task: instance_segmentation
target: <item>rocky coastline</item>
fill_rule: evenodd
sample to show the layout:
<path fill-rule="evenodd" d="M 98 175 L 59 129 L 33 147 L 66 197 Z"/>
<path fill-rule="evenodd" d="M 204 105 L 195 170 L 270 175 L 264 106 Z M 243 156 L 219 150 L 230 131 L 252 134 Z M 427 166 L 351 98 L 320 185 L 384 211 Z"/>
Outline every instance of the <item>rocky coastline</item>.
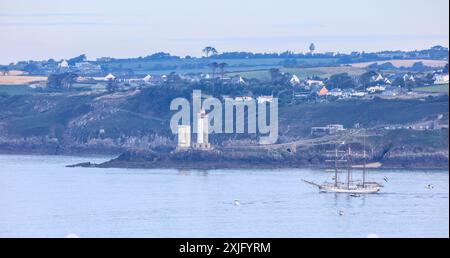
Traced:
<path fill-rule="evenodd" d="M 328 167 L 326 160 L 330 158 L 320 147 L 303 150 L 298 150 L 294 151 L 287 149 L 239 148 L 224 148 L 207 151 L 194 150 L 182 151 L 160 152 L 150 151 L 127 151 L 115 158 L 100 164 L 94 164 L 89 162 L 70 165 L 72 167 L 124 168 L 163 169 L 269 169 L 292 168 L 323 168 Z M 408 151 L 390 150 L 386 152 L 383 150 L 374 150 L 367 158 L 367 163 L 377 162 L 381 164 L 380 169 L 449 169 L 449 152 L 428 152 L 415 153 Z M 358 164 L 362 163 L 362 156 L 357 154 L 353 158 L 353 163 Z"/>

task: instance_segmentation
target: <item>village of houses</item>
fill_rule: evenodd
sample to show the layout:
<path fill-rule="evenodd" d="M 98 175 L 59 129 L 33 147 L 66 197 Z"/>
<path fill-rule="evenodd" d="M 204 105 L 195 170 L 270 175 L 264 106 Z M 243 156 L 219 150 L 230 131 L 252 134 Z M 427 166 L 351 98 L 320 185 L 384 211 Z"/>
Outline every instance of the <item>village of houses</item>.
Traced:
<path fill-rule="evenodd" d="M 313 76 L 302 78 L 296 74 L 284 73 L 276 69 L 283 80 L 276 82 L 293 88 L 293 99 L 300 101 L 321 102 L 360 98 L 415 98 L 432 94 L 441 93 L 448 94 L 449 73 L 448 75 L 448 64 L 446 71 L 439 66 L 435 70 L 424 72 L 413 72 L 406 70 L 400 70 L 388 73 L 371 71 L 370 81 L 365 85 L 356 84 L 352 87 L 330 87 L 329 82 L 330 78 Z M 64 85 L 64 88 L 79 88 L 99 91 L 124 90 L 135 88 L 149 87 L 161 85 L 173 82 L 184 83 L 219 82 L 223 84 L 240 85 L 244 90 L 247 85 L 258 85 L 260 81 L 254 78 L 245 78 L 237 72 L 229 73 L 219 73 L 215 71 L 195 74 L 178 74 L 174 72 L 164 75 L 147 74 L 141 75 L 128 75 L 109 73 L 102 75 L 102 66 L 88 61 L 78 62 L 72 65 L 66 59 L 56 63 L 51 71 L 54 75 L 68 73 L 77 74 L 74 81 Z M 45 89 L 48 85 L 48 76 L 27 76 L 27 72 L 19 71 L 3 71 L 0 77 L 0 84 L 26 84 L 32 88 Z M 231 96 L 238 100 L 247 100 L 256 99 L 260 102 L 269 102 L 273 99 L 274 95 L 255 96 L 250 90 L 247 95 Z M 422 87 L 415 88 L 403 87 L 393 84 L 398 78 L 406 84 L 415 82 L 419 79 L 422 83 Z M 443 91 L 433 91 L 433 87 L 447 87 Z M 107 87 L 114 83 L 114 89 Z M 222 97 L 231 97 L 227 95 Z M 424 90 L 424 88 L 432 90 Z"/>
<path fill-rule="evenodd" d="M 372 71 L 369 84 L 363 85 L 356 84 L 352 87 L 337 87 L 331 88 L 329 84 L 329 78 L 313 77 L 300 78 L 300 75 L 278 72 L 284 79 L 281 83 L 293 86 L 293 98 L 299 100 L 328 101 L 357 98 L 371 98 L 375 96 L 387 98 L 409 98 L 431 93 L 422 87 L 416 89 L 398 86 L 393 83 L 400 78 L 405 84 L 414 83 L 418 80 L 422 81 L 422 86 L 440 85 L 448 88 L 449 78 L 448 65 L 445 71 L 438 66 L 435 70 L 424 72 L 413 72 L 406 70 L 399 70 L 395 72 L 384 73 L 380 71 L 376 72 Z M 87 61 L 78 62 L 72 65 L 65 59 L 55 63 L 50 72 L 54 74 L 71 73 L 76 74 L 76 79 L 65 87 L 77 87 L 99 90 L 108 90 L 108 84 L 114 83 L 116 90 L 126 90 L 132 88 L 149 87 L 173 81 L 192 83 L 198 83 L 202 81 L 218 81 L 223 84 L 241 85 L 244 89 L 246 85 L 260 83 L 257 79 L 244 77 L 235 72 L 230 76 L 222 71 L 221 75 L 213 70 L 212 73 L 182 74 L 171 73 L 166 75 L 118 75 L 111 73 L 105 74 L 101 78 L 102 70 L 100 65 Z M 0 71 L 0 84 L 14 84 L 15 79 L 21 84 L 27 84 L 33 88 L 45 88 L 48 84 L 46 76 L 27 76 L 26 72 L 18 71 Z M 257 98 L 261 101 L 270 101 L 273 96 L 254 96 L 249 91 L 250 95 L 234 96 L 237 100 L 246 100 Z"/>
<path fill-rule="evenodd" d="M 370 86 L 361 89 L 361 87 L 349 88 L 336 88 L 330 89 L 327 83 L 328 78 L 301 78 L 295 74 L 283 73 L 281 75 L 286 77 L 285 82 L 294 87 L 294 98 L 301 99 L 327 101 L 356 98 L 389 97 L 405 98 L 418 96 L 431 93 L 428 91 L 424 91 L 422 87 L 415 89 L 409 89 L 405 87 L 395 86 L 393 82 L 400 78 L 406 83 L 413 83 L 417 80 L 425 81 L 424 86 L 448 86 L 449 80 L 449 72 L 442 69 L 437 69 L 430 72 L 402 72 L 390 73 L 374 72 L 370 79 Z M 62 60 L 58 65 L 58 72 L 72 71 L 82 75 L 76 79 L 78 83 L 89 82 L 104 85 L 109 82 L 114 82 L 118 84 L 118 89 L 125 89 L 139 87 L 149 87 L 161 84 L 171 80 L 178 80 L 193 83 L 199 82 L 203 80 L 219 80 L 221 83 L 228 84 L 240 85 L 244 87 L 248 84 L 255 83 L 255 79 L 249 78 L 245 78 L 239 75 L 229 76 L 219 74 L 214 72 L 210 73 L 202 73 L 191 75 L 185 75 L 172 73 L 167 75 L 160 75 L 122 76 L 109 73 L 103 77 L 90 77 L 85 75 L 102 73 L 100 66 L 87 62 L 76 63 L 74 66 L 70 66 L 66 60 Z M 270 101 L 273 96 L 250 96 L 235 96 L 237 100 L 249 100 L 257 97 L 261 101 Z"/>

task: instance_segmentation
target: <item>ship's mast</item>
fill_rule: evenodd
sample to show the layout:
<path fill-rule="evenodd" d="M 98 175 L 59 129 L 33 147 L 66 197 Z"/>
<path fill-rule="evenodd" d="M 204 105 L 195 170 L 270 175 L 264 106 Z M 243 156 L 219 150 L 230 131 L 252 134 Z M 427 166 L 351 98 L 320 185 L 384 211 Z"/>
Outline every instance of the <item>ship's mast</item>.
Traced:
<path fill-rule="evenodd" d="M 339 186 L 340 182 L 339 181 L 339 172 L 340 174 L 339 167 L 340 163 L 344 163 L 340 165 L 345 165 L 345 162 L 347 162 L 347 159 L 345 159 L 346 155 L 346 151 L 340 151 L 339 148 L 341 144 L 339 143 L 335 143 L 335 149 L 334 151 L 332 150 L 326 152 L 331 154 L 329 155 L 330 159 L 325 160 L 325 162 L 330 163 L 334 165 L 334 184 L 336 187 Z M 334 157 L 332 160 L 331 157 L 334 156 Z M 342 153 L 342 157 L 341 155 Z"/>
<path fill-rule="evenodd" d="M 337 162 L 338 164 L 337 158 L 338 160 L 338 152 L 337 143 L 335 146 L 335 162 L 334 166 L 335 170 L 335 185 L 337 188 L 338 184 L 338 166 Z"/>
<path fill-rule="evenodd" d="M 363 186 L 365 189 L 366 177 L 366 135 L 364 132 L 363 143 Z"/>
<path fill-rule="evenodd" d="M 349 145 L 348 149 L 348 153 L 347 166 L 347 188 L 350 189 L 350 182 L 352 181 L 351 168 L 352 164 L 351 166 L 351 148 Z"/>

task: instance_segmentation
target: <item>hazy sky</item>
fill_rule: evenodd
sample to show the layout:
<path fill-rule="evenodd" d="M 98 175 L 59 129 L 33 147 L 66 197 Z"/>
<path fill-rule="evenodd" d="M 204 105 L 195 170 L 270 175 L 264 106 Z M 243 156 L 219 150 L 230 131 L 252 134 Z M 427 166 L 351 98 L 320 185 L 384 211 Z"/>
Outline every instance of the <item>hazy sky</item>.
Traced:
<path fill-rule="evenodd" d="M 84 53 L 91 59 L 102 56 L 123 57 L 144 56 L 155 52 L 164 51 L 174 54 L 200 56 L 202 47 L 210 44 L 221 51 L 238 51 L 279 52 L 287 50 L 298 52 L 305 52 L 311 42 L 315 43 L 319 52 L 331 51 L 348 52 L 352 51 L 403 50 L 423 49 L 437 44 L 449 46 L 449 0 L 443 0 L 279 0 L 231 0 L 221 1 L 199 0 L 166 0 L 162 1 L 142 0 L 115 1 L 111 0 L 35 0 L 0 0 L 0 63 L 4 64 L 21 60 L 38 60 L 52 58 L 58 59 L 71 57 Z"/>

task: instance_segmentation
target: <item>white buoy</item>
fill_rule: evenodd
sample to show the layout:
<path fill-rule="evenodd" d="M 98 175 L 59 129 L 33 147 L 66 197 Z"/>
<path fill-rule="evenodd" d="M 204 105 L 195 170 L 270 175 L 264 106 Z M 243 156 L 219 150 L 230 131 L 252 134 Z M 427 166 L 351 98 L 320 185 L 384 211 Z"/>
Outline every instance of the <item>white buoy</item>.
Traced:
<path fill-rule="evenodd" d="M 234 199 L 234 205 L 236 206 L 240 206 L 240 202 L 237 198 L 235 201 Z"/>

